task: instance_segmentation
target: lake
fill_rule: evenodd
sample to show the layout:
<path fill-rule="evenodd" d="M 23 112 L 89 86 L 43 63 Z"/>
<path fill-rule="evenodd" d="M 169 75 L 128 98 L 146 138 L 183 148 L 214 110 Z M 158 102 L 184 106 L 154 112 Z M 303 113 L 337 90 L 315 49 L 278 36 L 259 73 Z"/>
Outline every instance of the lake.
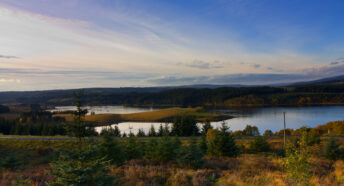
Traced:
<path fill-rule="evenodd" d="M 330 121 L 344 120 L 344 106 L 315 106 L 311 107 L 273 107 L 255 108 L 233 109 L 214 109 L 208 110 L 211 112 L 227 114 L 235 117 L 224 121 L 229 125 L 231 130 L 242 130 L 247 125 L 256 125 L 262 134 L 267 128 L 274 132 L 283 129 L 283 112 L 286 112 L 286 120 L 287 128 L 291 128 L 296 129 L 305 126 L 314 127 L 320 124 L 326 123 Z M 158 108 L 144 108 L 120 106 L 96 106 L 87 108 L 91 112 L 95 112 L 96 114 L 107 113 L 121 113 L 119 114 L 150 111 L 160 109 Z M 152 124 L 157 130 L 160 124 L 166 125 L 163 123 L 155 123 L 133 122 L 123 122 L 118 124 L 119 129 L 123 132 L 129 133 L 130 127 L 133 133 L 137 132 L 140 127 L 147 132 Z M 65 107 L 57 107 L 51 111 L 60 111 L 75 110 L 75 107 L 71 106 Z M 215 127 L 219 127 L 222 122 L 212 122 L 211 124 Z M 97 127 L 96 130 L 100 132 L 103 127 Z"/>

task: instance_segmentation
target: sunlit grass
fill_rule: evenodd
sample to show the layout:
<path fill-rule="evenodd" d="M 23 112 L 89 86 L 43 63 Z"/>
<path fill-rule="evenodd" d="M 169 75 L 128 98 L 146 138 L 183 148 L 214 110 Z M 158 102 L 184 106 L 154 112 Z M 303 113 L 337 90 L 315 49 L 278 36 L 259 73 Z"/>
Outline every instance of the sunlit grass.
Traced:
<path fill-rule="evenodd" d="M 190 115 L 195 117 L 197 121 L 203 121 L 207 120 L 212 121 L 216 121 L 224 119 L 228 119 L 230 117 L 227 115 L 223 115 L 219 114 L 209 113 L 205 111 L 200 107 L 194 108 L 172 108 L 164 109 L 153 111 L 137 113 L 125 114 L 104 114 L 86 115 L 85 120 L 89 122 L 94 122 L 100 124 L 109 124 L 127 121 L 140 122 L 164 122 L 173 121 L 174 117 L 181 115 Z M 68 121 L 72 121 L 74 117 L 70 114 L 55 114 L 54 117 L 64 117 Z"/>

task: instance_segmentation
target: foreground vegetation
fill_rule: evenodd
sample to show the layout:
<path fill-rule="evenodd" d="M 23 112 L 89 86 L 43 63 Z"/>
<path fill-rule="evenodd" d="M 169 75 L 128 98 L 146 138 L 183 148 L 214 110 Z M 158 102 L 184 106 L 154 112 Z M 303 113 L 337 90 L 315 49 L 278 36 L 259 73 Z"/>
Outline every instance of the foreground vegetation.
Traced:
<path fill-rule="evenodd" d="M 258 137 L 252 140 L 240 140 L 232 145 L 227 139 L 225 144 L 220 145 L 223 138 L 220 130 L 214 134 L 213 130 L 209 130 L 204 144 L 201 140 L 195 144 L 192 140 L 180 143 L 176 138 L 167 136 L 160 138 L 155 138 L 148 141 L 140 141 L 135 137 L 129 137 L 127 141 L 118 142 L 114 138 L 107 136 L 100 142 L 90 142 L 89 144 L 95 152 L 93 158 L 102 157 L 109 161 L 106 165 L 108 175 L 114 178 L 112 184 L 131 185 L 307 185 L 311 184 L 318 185 L 337 185 L 344 184 L 344 163 L 343 159 L 344 151 L 343 141 L 333 140 L 324 140 L 319 143 L 303 146 L 295 140 L 288 140 L 293 149 L 299 149 L 301 151 L 283 152 L 283 140 L 265 140 Z M 60 162 L 59 155 L 66 149 L 78 149 L 78 141 L 32 141 L 34 145 L 28 141 L 20 140 L 9 143 L 1 143 L 0 148 L 1 168 L 0 185 L 28 184 L 37 185 L 44 185 L 49 182 L 55 182 L 57 177 L 53 173 L 55 161 Z M 229 151 L 218 151 L 224 147 Z M 295 169 L 295 165 L 303 169 Z M 285 162 L 289 162 L 288 167 Z"/>

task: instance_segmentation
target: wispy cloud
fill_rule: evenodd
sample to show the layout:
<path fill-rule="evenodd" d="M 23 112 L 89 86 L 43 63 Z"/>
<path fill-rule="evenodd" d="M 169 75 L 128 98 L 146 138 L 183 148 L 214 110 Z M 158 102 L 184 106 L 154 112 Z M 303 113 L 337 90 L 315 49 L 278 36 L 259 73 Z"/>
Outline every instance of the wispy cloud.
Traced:
<path fill-rule="evenodd" d="M 12 79 L 0 78 L 0 83 L 21 83 L 21 80 L 19 79 Z"/>
<path fill-rule="evenodd" d="M 15 59 L 20 57 L 14 56 L 4 55 L 0 55 L 0 58 L 11 59 Z"/>
<path fill-rule="evenodd" d="M 340 63 L 337 61 L 333 61 L 335 62 L 331 62 L 330 65 L 336 65 Z"/>
<path fill-rule="evenodd" d="M 261 67 L 261 65 L 259 64 L 252 64 L 252 67 L 256 68 L 256 69 Z"/>
<path fill-rule="evenodd" d="M 195 60 L 190 63 L 183 63 L 181 62 L 176 64 L 178 65 L 182 65 L 188 67 L 202 69 L 214 69 L 223 68 L 224 66 L 222 62 L 221 64 L 221 62 L 217 60 L 210 62 L 208 62 L 200 60 Z"/>

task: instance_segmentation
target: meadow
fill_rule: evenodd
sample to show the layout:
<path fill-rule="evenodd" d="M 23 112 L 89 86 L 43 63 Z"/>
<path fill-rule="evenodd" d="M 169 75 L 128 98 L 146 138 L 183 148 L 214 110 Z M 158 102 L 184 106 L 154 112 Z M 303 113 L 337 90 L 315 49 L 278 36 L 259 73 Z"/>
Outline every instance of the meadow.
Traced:
<path fill-rule="evenodd" d="M 235 141 L 240 150 L 240 155 L 236 157 L 214 156 L 207 155 L 202 158 L 202 164 L 196 168 L 180 164 L 173 160 L 165 161 L 154 160 L 143 155 L 138 158 L 129 159 L 118 165 L 114 164 L 107 165 L 110 171 L 110 175 L 116 176 L 116 183 L 120 183 L 120 185 L 222 185 L 307 185 L 298 182 L 288 176 L 282 163 L 285 159 L 284 155 L 280 153 L 283 146 L 283 138 L 277 137 L 272 137 L 267 139 L 271 149 L 267 152 L 253 152 L 250 145 L 254 140 L 254 138 L 239 139 Z M 1 139 L 0 144 L 1 158 L 5 158 L 8 163 L 8 167 L 2 169 L 0 176 L 0 185 L 44 185 L 48 182 L 56 179 L 52 174 L 51 162 L 56 159 L 58 151 L 62 149 L 70 149 L 77 148 L 77 141 L 49 140 L 17 140 Z M 311 175 L 307 184 L 314 185 L 339 185 L 344 184 L 344 161 L 339 159 L 337 160 L 331 160 L 327 159 L 322 156 L 323 147 L 329 138 L 322 138 L 321 142 L 311 146 L 311 156 L 309 160 Z M 191 140 L 196 138 L 200 144 L 200 137 L 181 138 L 182 146 L 189 146 Z M 147 144 L 149 140 L 154 139 L 149 137 L 143 138 L 136 138 L 138 142 Z M 128 145 L 128 137 L 124 140 L 120 141 L 120 145 L 124 147 Z M 290 137 L 287 141 L 295 141 L 295 137 Z M 343 149 L 344 140 L 339 140 Z M 12 157 L 8 161 L 6 157 Z"/>

